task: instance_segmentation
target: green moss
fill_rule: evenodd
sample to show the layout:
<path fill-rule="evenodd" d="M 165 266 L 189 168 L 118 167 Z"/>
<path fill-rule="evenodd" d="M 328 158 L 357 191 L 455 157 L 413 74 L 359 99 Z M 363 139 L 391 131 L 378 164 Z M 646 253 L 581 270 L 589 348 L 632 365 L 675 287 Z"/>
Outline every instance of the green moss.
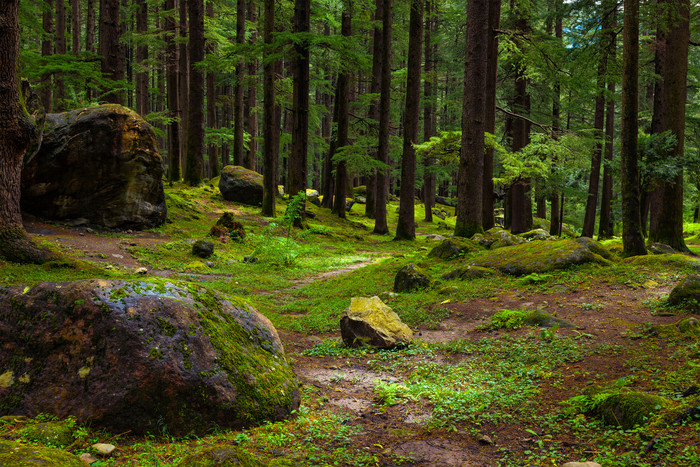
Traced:
<path fill-rule="evenodd" d="M 164 352 L 159 349 L 158 347 L 155 347 L 150 350 L 148 354 L 148 358 L 152 360 L 160 360 L 164 358 Z"/>
<path fill-rule="evenodd" d="M 67 452 L 58 449 L 35 446 L 27 446 L 15 442 L 0 440 L 0 465 L 16 467 L 34 467 L 38 465 L 46 467 L 84 467 L 85 464 L 76 456 Z"/>
<path fill-rule="evenodd" d="M 74 439 L 72 429 L 58 422 L 48 422 L 34 425 L 30 425 L 24 428 L 21 432 L 22 437 L 27 440 L 47 446 L 58 447 L 63 447 L 73 443 Z"/>
<path fill-rule="evenodd" d="M 204 467 L 227 466 L 254 467 L 263 467 L 267 465 L 254 456 L 237 447 L 227 446 L 221 446 L 219 447 L 211 447 L 189 455 L 176 464 L 176 467 Z"/>
<path fill-rule="evenodd" d="M 169 337 L 174 336 L 177 330 L 176 326 L 171 323 L 167 320 L 158 316 L 156 319 L 159 330 L 165 335 Z"/>
<path fill-rule="evenodd" d="M 669 401 L 664 397 L 638 392 L 621 392 L 610 394 L 599 401 L 594 410 L 594 413 L 602 418 L 604 422 L 608 425 L 620 426 L 625 429 L 633 428 L 634 426 L 646 424 L 656 414 L 669 405 Z"/>

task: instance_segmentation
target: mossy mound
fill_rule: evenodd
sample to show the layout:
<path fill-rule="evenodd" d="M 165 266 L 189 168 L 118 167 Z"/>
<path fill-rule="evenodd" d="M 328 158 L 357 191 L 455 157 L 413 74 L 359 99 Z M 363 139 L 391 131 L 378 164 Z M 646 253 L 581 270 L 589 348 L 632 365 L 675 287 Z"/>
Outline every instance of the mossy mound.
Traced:
<path fill-rule="evenodd" d="M 483 249 L 479 244 L 470 240 L 458 238 L 450 238 L 444 240 L 438 245 L 433 248 L 429 253 L 428 256 L 443 259 L 451 259 L 468 254 L 469 253 Z"/>
<path fill-rule="evenodd" d="M 597 400 L 593 413 L 601 418 L 606 425 L 619 426 L 625 429 L 630 429 L 638 425 L 644 425 L 650 422 L 651 419 L 663 409 L 670 405 L 670 401 L 664 397 L 635 391 L 621 392 L 604 395 L 602 393 L 596 396 Z"/>
<path fill-rule="evenodd" d="M 656 337 L 660 337 L 673 340 L 680 339 L 695 338 L 700 336 L 700 321 L 695 318 L 686 318 L 672 324 L 664 325 L 656 325 L 649 328 L 645 331 L 645 334 Z"/>
<path fill-rule="evenodd" d="M 15 442 L 0 440 L 0 466 L 25 467 L 33 467 L 37 466 L 52 467 L 84 467 L 82 460 L 73 454 L 57 449 L 53 448 L 34 446 L 28 446 Z"/>
<path fill-rule="evenodd" d="M 535 217 L 533 220 L 533 229 L 541 229 L 550 232 L 551 230 L 551 223 L 549 220 Z M 571 225 L 564 223 L 562 225 L 562 237 L 572 239 L 578 237 L 579 234 L 576 231 Z"/>
<path fill-rule="evenodd" d="M 498 273 L 500 272 L 494 269 L 476 266 L 465 266 L 456 269 L 444 275 L 443 279 L 447 280 L 456 279 L 466 280 L 475 279 L 492 275 L 500 274 Z"/>
<path fill-rule="evenodd" d="M 597 252 L 603 253 L 607 250 L 592 240 L 583 238 L 574 240 L 567 239 L 554 241 L 534 241 L 524 244 L 511 246 L 484 252 L 475 258 L 469 265 L 491 268 L 513 275 L 523 275 L 565 268 L 571 265 L 593 262 L 604 265 L 610 264 L 610 261 Z"/>
<path fill-rule="evenodd" d="M 223 446 L 219 447 L 213 447 L 188 455 L 175 465 L 177 467 L 264 467 L 268 465 L 252 455 L 239 448 L 230 446 Z"/>
<path fill-rule="evenodd" d="M 479 326 L 480 330 L 496 330 L 500 329 L 515 330 L 523 326 L 542 327 L 546 328 L 559 327 L 572 327 L 572 324 L 541 310 L 533 310 L 523 309 L 517 310 L 503 309 L 489 318 L 489 322 Z"/>
<path fill-rule="evenodd" d="M 539 310 L 537 310 L 527 315 L 523 319 L 523 324 L 527 326 L 548 328 L 555 327 L 574 327 L 571 323 L 560 318 L 555 317 L 549 313 Z"/>
<path fill-rule="evenodd" d="M 675 254 L 651 255 L 634 256 L 624 259 L 625 262 L 635 265 L 653 265 L 677 267 L 683 268 L 690 267 L 700 272 L 700 260 L 692 256 L 677 253 Z"/>
<path fill-rule="evenodd" d="M 424 271 L 413 264 L 409 264 L 400 269 L 396 276 L 394 283 L 394 292 L 400 293 L 426 289 L 430 286 L 432 282 L 429 276 Z"/>
<path fill-rule="evenodd" d="M 668 299 L 668 302 L 674 305 L 683 305 L 689 307 L 695 312 L 700 311 L 700 275 L 696 274 L 691 274 L 681 281 L 671 292 Z"/>
<path fill-rule="evenodd" d="M 535 240 L 553 240 L 557 238 L 549 234 L 549 231 L 542 229 L 534 229 L 524 233 L 518 235 L 530 241 Z"/>
<path fill-rule="evenodd" d="M 527 240 L 498 227 L 494 227 L 481 234 L 476 234 L 470 238 L 472 241 L 486 248 L 494 249 L 526 243 Z"/>
<path fill-rule="evenodd" d="M 53 422 L 48 422 L 28 426 L 22 430 L 22 434 L 27 440 L 48 446 L 57 447 L 63 447 L 69 445 L 74 442 L 74 437 L 72 429 L 59 423 Z"/>

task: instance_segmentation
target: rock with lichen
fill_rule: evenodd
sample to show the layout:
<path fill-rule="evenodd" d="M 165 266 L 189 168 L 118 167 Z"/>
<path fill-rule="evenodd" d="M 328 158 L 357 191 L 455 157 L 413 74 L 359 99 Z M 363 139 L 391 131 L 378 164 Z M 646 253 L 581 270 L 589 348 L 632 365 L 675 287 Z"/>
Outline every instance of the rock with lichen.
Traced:
<path fill-rule="evenodd" d="M 674 287 L 668 298 L 669 303 L 676 305 L 685 305 L 691 307 L 696 311 L 700 310 L 700 275 L 696 274 L 690 274 Z"/>
<path fill-rule="evenodd" d="M 40 444 L 56 447 L 63 447 L 73 443 L 74 437 L 72 429 L 63 424 L 55 422 L 48 422 L 30 425 L 23 429 L 21 433 L 24 439 Z"/>
<path fill-rule="evenodd" d="M 462 256 L 474 251 L 480 250 L 483 248 L 476 243 L 466 239 L 454 238 L 448 238 L 443 241 L 432 249 L 428 254 L 428 256 L 443 259 L 453 259 L 457 257 Z"/>
<path fill-rule="evenodd" d="M 410 343 L 412 339 L 412 330 L 404 324 L 396 313 L 376 296 L 370 298 L 352 298 L 350 306 L 344 310 L 340 322 L 341 335 L 344 343 L 351 347 L 370 346 L 380 348 L 389 348 Z"/>
<path fill-rule="evenodd" d="M 163 159 L 159 153 L 153 128 L 135 112 L 119 105 L 108 104 L 74 110 L 69 112 L 47 115 L 41 145 L 36 155 L 29 153 L 23 164 L 21 186 L 21 205 L 23 210 L 39 217 L 57 220 L 75 220 L 109 228 L 145 229 L 163 224 L 166 218 L 166 205 L 162 181 L 163 171 Z"/>
<path fill-rule="evenodd" d="M 262 175 L 256 172 L 240 166 L 229 165 L 224 167 L 221 172 L 220 180 L 218 186 L 223 198 L 228 201 L 252 205 L 261 205 L 263 197 L 263 179 Z"/>
<path fill-rule="evenodd" d="M 625 429 L 630 429 L 638 425 L 644 425 L 648 423 L 663 409 L 670 405 L 670 401 L 663 397 L 651 394 L 635 391 L 624 391 L 622 392 L 613 392 L 609 394 L 601 393 L 595 396 L 596 400 L 592 413 L 600 417 L 606 425 L 619 426 Z"/>
<path fill-rule="evenodd" d="M 26 445 L 16 442 L 4 440 L 0 440 L 0 465 L 5 466 L 27 467 L 32 466 L 55 467 L 85 467 L 83 461 L 78 457 L 68 452 L 55 448 L 31 445 Z"/>
<path fill-rule="evenodd" d="M 42 283 L 32 287 L 15 286 L 0 288 L 0 372 L 0 413 L 35 415 L 43 412 L 63 418 L 72 416 L 82 423 L 88 422 L 120 432 L 127 431 L 138 433 L 167 431 L 172 434 L 205 433 L 214 428 L 234 428 L 287 418 L 299 405 L 298 381 L 286 359 L 277 331 L 268 320 L 244 302 L 189 283 L 91 280 L 60 283 Z"/>
<path fill-rule="evenodd" d="M 476 266 L 466 266 L 457 268 L 442 276 L 446 280 L 456 279 L 467 280 L 474 279 L 499 274 L 499 271 L 494 269 Z"/>
<path fill-rule="evenodd" d="M 393 290 L 398 293 L 415 291 L 428 288 L 431 284 L 431 279 L 424 271 L 413 264 L 408 264 L 399 270 L 395 277 L 394 286 Z"/>

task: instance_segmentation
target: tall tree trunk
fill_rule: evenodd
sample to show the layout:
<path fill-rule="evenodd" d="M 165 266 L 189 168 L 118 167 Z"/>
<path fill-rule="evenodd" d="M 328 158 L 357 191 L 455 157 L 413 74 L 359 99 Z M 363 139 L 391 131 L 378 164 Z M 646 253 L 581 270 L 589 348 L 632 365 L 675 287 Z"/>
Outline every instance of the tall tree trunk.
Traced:
<path fill-rule="evenodd" d="M 234 165 L 243 165 L 244 153 L 244 124 L 243 120 L 244 108 L 244 87 L 245 65 L 243 58 L 239 58 L 239 62 L 236 66 L 236 76 L 234 84 L 234 128 L 233 159 Z M 245 0 L 237 0 L 236 17 L 236 43 L 241 47 L 245 41 L 245 20 L 246 4 Z"/>
<path fill-rule="evenodd" d="M 136 109 L 139 114 L 143 116 L 150 112 L 149 105 L 149 75 L 148 71 L 149 67 L 147 63 L 148 57 L 148 46 L 142 37 L 136 49 L 136 65 L 137 69 L 136 78 Z M 145 0 L 137 0 L 136 5 L 137 9 L 136 14 L 136 29 L 138 34 L 145 35 L 148 30 L 148 6 Z"/>
<path fill-rule="evenodd" d="M 349 118 L 348 112 L 350 79 L 350 70 L 345 67 L 341 69 L 338 75 L 336 95 L 336 105 L 338 108 L 338 113 L 336 141 L 336 150 L 348 145 L 348 140 Z M 339 218 L 346 218 L 347 165 L 345 161 L 341 160 L 336 165 L 336 169 L 333 210 Z M 344 3 L 344 9 L 342 15 L 341 35 L 346 38 L 351 36 L 352 14 L 353 5 L 352 0 L 346 0 Z"/>
<path fill-rule="evenodd" d="M 25 153 L 36 128 L 30 120 L 21 101 L 19 85 L 19 37 L 20 31 L 18 17 L 19 0 L 4 0 L 0 9 L 0 62 L 6 66 L 0 66 L 0 252 L 0 257 L 12 262 L 27 263 L 41 263 L 51 259 L 51 254 L 37 246 L 27 235 L 23 227 L 20 206 L 20 188 L 21 170 Z"/>
<path fill-rule="evenodd" d="M 380 93 L 381 79 L 382 51 L 383 48 L 381 24 L 384 4 L 383 0 L 376 0 L 374 18 L 375 22 L 375 26 L 373 30 L 373 45 L 372 49 L 373 55 L 372 74 L 369 93 L 375 95 Z M 373 170 L 367 177 L 367 181 L 366 186 L 367 190 L 366 197 L 365 216 L 374 219 L 376 211 L 376 185 L 377 171 Z M 378 133 L 379 109 L 379 98 L 371 100 L 367 117 L 375 122 L 375 128 Z M 375 147 L 373 157 L 377 159 L 377 152 Z"/>
<path fill-rule="evenodd" d="M 470 0 L 467 5 L 467 31 L 465 73 L 461 147 L 458 184 L 458 200 L 456 212 L 455 236 L 470 237 L 476 233 L 483 232 L 483 203 L 484 141 L 486 101 L 485 103 L 487 74 L 487 48 L 482 45 L 489 42 L 489 7 L 488 0 Z"/>
<path fill-rule="evenodd" d="M 488 7 L 488 27 L 487 60 L 485 97 L 485 131 L 494 135 L 495 131 L 496 92 L 497 82 L 498 58 L 498 30 L 500 26 L 501 0 L 489 0 Z M 485 231 L 495 226 L 494 210 L 494 186 L 493 182 L 494 148 L 487 148 L 484 153 L 483 174 L 482 211 L 482 223 Z"/>
<path fill-rule="evenodd" d="M 323 194 L 322 207 L 332 210 L 334 205 L 334 198 L 335 186 L 333 172 L 333 165 L 332 158 L 335 153 L 338 146 L 337 141 L 338 124 L 340 108 L 336 97 L 333 107 L 333 114 L 331 123 L 326 130 L 329 136 L 329 148 L 324 163 L 324 173 Z M 336 123 L 334 132 L 332 129 L 332 123 Z M 338 84 L 336 78 L 336 93 L 338 89 Z M 329 104 L 331 100 L 329 96 L 328 100 Z"/>
<path fill-rule="evenodd" d="M 217 111 L 217 90 L 215 76 L 215 71 L 209 70 L 206 77 L 207 95 L 207 126 L 214 129 L 218 128 Z M 220 174 L 220 169 L 218 151 L 218 145 L 210 143 L 207 148 L 208 161 L 209 167 L 209 177 L 214 178 Z M 207 17 L 213 20 L 215 16 L 214 11 L 214 4 L 213 0 L 207 0 L 206 9 L 206 13 Z M 208 54 L 215 54 L 215 47 L 213 41 L 205 46 Z"/>
<path fill-rule="evenodd" d="M 422 52 L 421 41 L 423 33 L 423 0 L 412 0 L 409 21 L 409 34 L 406 93 L 404 116 L 404 126 L 403 149 L 401 164 L 401 178 L 399 216 L 397 224 L 396 239 L 415 240 L 415 218 L 414 209 L 416 158 L 414 144 L 418 143 L 418 135 L 420 104 L 421 67 Z"/>
<path fill-rule="evenodd" d="M 556 189 L 551 193 L 550 202 L 550 235 L 557 236 L 561 236 L 561 229 L 563 205 L 563 197 Z M 553 137 L 557 139 L 561 126 L 560 106 L 561 92 L 561 87 L 558 82 L 553 86 L 552 107 L 552 127 Z M 560 46 L 562 46 L 563 30 L 563 0 L 555 0 L 554 13 L 555 13 L 554 32 Z"/>
<path fill-rule="evenodd" d="M 294 196 L 300 192 L 306 192 L 307 184 L 307 163 L 308 141 L 309 111 L 309 67 L 310 51 L 307 37 L 298 37 L 294 44 L 294 73 L 292 107 L 292 139 L 288 170 L 289 190 L 290 196 Z M 294 12 L 294 32 L 302 36 L 308 35 L 310 28 L 310 0 L 296 0 Z M 305 218 L 305 199 L 304 197 L 301 212 L 301 218 Z M 301 219 L 295 219 L 295 224 L 301 228 Z"/>
<path fill-rule="evenodd" d="M 180 152 L 183 156 L 186 152 L 186 140 L 188 132 L 189 106 L 189 92 L 190 86 L 188 38 L 188 20 L 187 16 L 188 6 L 187 7 L 188 0 L 179 0 L 179 33 L 180 37 L 179 42 L 179 94 L 180 116 Z"/>
<path fill-rule="evenodd" d="M 380 91 L 378 145 L 377 152 L 377 160 L 385 165 L 389 163 L 390 110 L 391 100 L 391 48 L 393 13 L 393 0 L 383 0 L 382 23 L 382 46 Z M 387 214 L 388 172 L 385 168 L 377 170 L 375 222 L 373 234 L 388 234 Z"/>
<path fill-rule="evenodd" d="M 613 228 L 611 215 L 612 211 L 613 178 L 612 174 L 614 125 L 614 121 L 615 103 L 614 98 L 609 97 L 607 103 L 606 118 L 605 141 L 605 162 L 603 170 L 603 184 L 601 198 L 601 207 L 599 223 L 599 239 L 610 238 L 613 236 Z M 608 83 L 608 95 L 613 96 L 615 93 L 615 82 L 611 79 Z"/>
<path fill-rule="evenodd" d="M 639 41 L 639 0 L 624 0 L 623 54 L 622 105 L 621 115 L 622 119 L 621 142 L 622 191 L 623 255 L 627 256 L 646 255 L 646 250 L 641 228 L 637 134 L 638 130 L 638 75 Z"/>
<path fill-rule="evenodd" d="M 65 0 L 55 0 L 56 9 L 55 53 L 65 55 L 67 52 L 67 46 L 65 33 L 66 31 L 66 17 Z M 61 112 L 65 110 L 65 88 L 62 73 L 59 72 L 54 75 L 54 112 Z"/>
<path fill-rule="evenodd" d="M 663 64 L 663 78 L 662 89 L 665 108 L 660 130 L 664 131 L 669 130 L 675 136 L 677 141 L 671 157 L 684 158 L 685 112 L 687 88 L 688 46 L 690 38 L 689 22 L 690 0 L 666 0 L 669 7 L 669 28 L 666 35 L 665 54 Z M 685 252 L 689 251 L 683 239 L 683 176 L 682 171 L 672 182 L 663 184 L 658 195 L 658 201 L 652 209 L 654 221 L 650 229 L 650 241 L 667 244 L 676 250 Z"/>
<path fill-rule="evenodd" d="M 279 133 L 279 127 L 274 124 L 278 119 L 275 101 L 274 75 L 276 64 L 270 57 L 273 53 L 273 35 L 275 19 L 275 0 L 264 0 L 264 36 L 265 50 L 263 86 L 264 99 L 263 120 L 263 179 L 264 189 L 263 193 L 262 216 L 275 217 L 275 200 L 277 192 L 277 180 L 278 148 L 275 144 L 279 141 L 274 133 Z"/>
<path fill-rule="evenodd" d="M 257 84 L 257 73 L 258 63 L 257 58 L 252 58 L 248 64 L 247 83 L 248 94 L 247 95 L 247 104 L 244 110 L 246 114 L 244 120 L 247 126 L 247 130 L 250 136 L 249 148 L 246 155 L 245 167 L 253 170 L 257 170 L 258 137 Z M 248 19 L 252 24 L 256 24 L 258 20 L 258 2 L 248 1 Z M 249 43 L 254 46 L 257 42 L 257 28 L 253 28 L 250 33 L 249 38 Z"/>
<path fill-rule="evenodd" d="M 43 36 L 42 40 L 41 51 L 42 57 L 50 57 L 53 53 L 53 43 L 52 39 L 53 35 L 53 0 L 47 0 L 43 8 L 42 19 Z M 41 84 L 40 99 L 43 107 L 47 113 L 51 113 L 53 98 L 52 73 L 47 72 L 42 75 Z"/>
<path fill-rule="evenodd" d="M 437 22 L 437 3 L 426 0 L 425 39 L 425 52 L 424 66 L 425 70 L 424 83 L 423 127 L 424 131 L 424 141 L 429 141 L 436 133 L 436 106 L 435 102 L 436 76 L 436 51 L 437 45 L 433 43 L 433 35 L 435 31 Z M 435 157 L 429 154 L 424 159 L 424 172 L 423 193 L 425 212 L 425 222 L 432 222 L 432 209 L 435 204 L 436 176 L 434 168 L 436 161 Z"/>
<path fill-rule="evenodd" d="M 72 46 L 71 50 L 72 54 L 77 56 L 80 51 L 81 23 L 81 4 L 80 0 L 71 0 L 71 7 L 72 39 Z"/>
<path fill-rule="evenodd" d="M 205 97 L 204 86 L 204 75 L 199 66 L 204 59 L 205 44 L 204 35 L 204 9 L 203 0 L 189 0 L 188 4 L 189 22 L 189 48 L 190 66 L 189 70 L 190 78 L 189 94 L 190 98 L 188 116 L 188 125 L 186 149 L 186 160 L 185 181 L 192 186 L 198 185 L 202 179 L 204 162 L 203 158 L 204 152 L 204 101 Z"/>
<path fill-rule="evenodd" d="M 176 30 L 176 22 L 174 17 L 176 5 L 176 0 L 165 0 L 165 4 L 164 9 L 169 13 L 166 15 L 164 28 L 166 47 L 166 77 L 168 114 L 170 121 L 168 124 L 168 146 L 169 168 L 169 180 L 174 181 L 179 181 L 182 177 L 181 165 L 179 123 L 180 116 L 179 99 L 178 65 L 177 46 L 175 42 Z"/>
<path fill-rule="evenodd" d="M 125 57 L 123 45 L 120 42 L 122 30 L 120 18 L 120 5 L 119 0 L 100 0 L 100 20 L 99 55 L 101 55 L 101 69 L 103 77 L 113 81 L 123 81 L 125 76 Z M 103 98 L 106 102 L 120 104 L 125 104 L 125 92 L 121 89 L 114 90 L 114 86 L 121 86 L 121 84 L 113 83 L 102 90 L 103 94 Z"/>

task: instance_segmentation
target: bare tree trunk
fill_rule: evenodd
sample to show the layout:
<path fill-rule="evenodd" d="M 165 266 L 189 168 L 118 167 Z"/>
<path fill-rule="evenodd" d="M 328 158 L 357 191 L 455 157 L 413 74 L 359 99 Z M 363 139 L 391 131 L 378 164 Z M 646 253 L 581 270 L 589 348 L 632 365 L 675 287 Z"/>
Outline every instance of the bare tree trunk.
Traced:
<path fill-rule="evenodd" d="M 423 111 L 424 141 L 429 141 L 436 133 L 435 91 L 437 78 L 436 71 L 436 54 L 437 44 L 432 42 L 437 23 L 437 3 L 426 0 L 425 39 L 425 53 L 424 102 Z M 432 223 L 432 209 L 435 204 L 436 174 L 433 167 L 436 162 L 435 156 L 427 155 L 424 161 L 424 178 L 423 193 L 425 212 L 424 220 Z"/>
<path fill-rule="evenodd" d="M 189 93 L 190 99 L 188 113 L 188 125 L 186 149 L 186 160 L 185 181 L 192 186 L 196 186 L 202 181 L 204 162 L 203 158 L 204 152 L 204 101 L 205 97 L 204 86 L 204 74 L 198 66 L 204 59 L 205 44 L 204 37 L 204 9 L 203 0 L 189 0 L 188 4 L 189 22 L 189 47 L 190 65 L 189 69 L 190 79 Z"/>
<path fill-rule="evenodd" d="M 178 181 L 182 178 L 181 167 L 180 138 L 179 130 L 180 126 L 179 120 L 180 116 L 179 99 L 178 65 L 177 46 L 175 42 L 176 30 L 176 22 L 174 16 L 176 5 L 176 0 L 165 0 L 164 9 L 169 12 L 165 19 L 164 31 L 166 46 L 166 73 L 167 99 L 168 115 L 171 120 L 168 124 L 168 146 L 169 168 L 169 180 L 174 181 Z"/>
<path fill-rule="evenodd" d="M 42 14 L 42 24 L 44 35 L 41 48 L 42 57 L 50 57 L 53 53 L 53 43 L 51 39 L 53 35 L 53 0 L 47 0 L 44 6 L 44 10 Z M 47 113 L 51 113 L 53 98 L 52 93 L 53 89 L 52 80 L 52 73 L 47 72 L 42 75 L 40 97 L 42 105 Z"/>
<path fill-rule="evenodd" d="M 391 91 L 391 48 L 393 13 L 393 0 L 383 0 L 382 23 L 381 79 L 380 86 L 381 91 L 379 109 L 379 126 L 377 156 L 378 161 L 385 164 L 389 164 L 390 109 L 391 101 L 390 97 Z M 387 213 L 387 197 L 389 180 L 387 170 L 379 169 L 377 173 L 376 190 L 376 201 L 374 234 L 388 234 Z"/>
<path fill-rule="evenodd" d="M 207 72 L 206 82 L 207 90 L 207 125 L 211 128 L 218 128 L 217 114 L 216 110 L 217 104 L 217 95 L 215 81 L 215 72 L 211 70 Z M 214 144 L 210 143 L 207 148 L 208 161 L 209 165 L 209 177 L 214 178 L 220 174 L 220 170 L 218 154 L 218 146 Z M 214 16 L 214 2 L 211 0 L 207 0 L 206 11 L 207 16 L 213 20 Z M 214 54 L 215 51 L 213 41 L 206 46 L 208 54 Z"/>
<path fill-rule="evenodd" d="M 275 0 L 264 0 L 264 40 L 265 44 L 264 77 L 263 89 L 264 95 L 263 136 L 263 152 L 264 176 L 263 180 L 264 186 L 262 210 L 262 216 L 275 217 L 275 200 L 277 192 L 277 175 L 278 153 L 275 145 L 278 140 L 275 134 L 279 132 L 279 127 L 274 124 L 278 119 L 275 101 L 274 74 L 276 65 L 269 57 L 273 52 L 272 47 L 275 18 Z"/>
<path fill-rule="evenodd" d="M 638 65 L 639 43 L 639 0 L 624 0 L 623 54 L 622 107 L 621 153 L 622 157 L 622 190 L 623 252 L 624 256 L 646 255 L 646 250 L 641 228 L 640 209 L 637 133 L 638 129 Z"/>
<path fill-rule="evenodd" d="M 497 82 L 498 58 L 498 42 L 497 31 L 500 26 L 501 0 L 489 0 L 487 58 L 486 84 L 485 93 L 486 97 L 485 108 L 485 131 L 494 135 L 495 131 L 496 92 Z M 495 226 L 494 211 L 494 187 L 493 180 L 494 148 L 486 148 L 484 155 L 482 209 L 482 218 L 483 228 L 487 230 Z"/>
<path fill-rule="evenodd" d="M 184 156 L 186 152 L 186 139 L 188 131 L 189 107 L 189 93 L 190 83 L 189 68 L 188 33 L 187 4 L 188 0 L 179 0 L 179 33 L 180 37 L 179 42 L 179 94 L 180 116 L 180 154 Z"/>
<path fill-rule="evenodd" d="M 615 101 L 612 97 L 607 100 L 606 120 L 605 143 L 605 164 L 603 170 L 603 183 L 601 199 L 601 209 L 599 223 L 599 239 L 610 238 L 613 236 L 613 228 L 611 216 L 612 208 L 612 202 L 613 180 L 612 172 L 613 152 L 614 124 Z M 613 96 L 615 93 L 615 82 L 611 79 L 608 84 L 608 95 Z"/>
<path fill-rule="evenodd" d="M 236 67 L 234 87 L 234 131 L 233 154 L 233 161 L 234 165 L 243 165 L 244 153 L 244 126 L 243 122 L 244 104 L 244 86 L 245 64 L 242 58 L 240 58 Z M 236 17 L 236 42 L 240 47 L 245 41 L 245 20 L 246 4 L 245 0 L 237 0 Z"/>
<path fill-rule="evenodd" d="M 375 25 L 373 32 L 373 48 L 372 46 L 373 60 L 370 90 L 371 94 L 380 94 L 381 78 L 382 38 L 381 23 L 384 5 L 383 0 L 376 0 L 374 17 Z M 376 185 L 377 171 L 373 170 L 367 177 L 366 189 L 367 187 L 366 197 L 365 216 L 372 219 L 375 217 L 376 207 Z M 379 104 L 378 99 L 373 99 L 369 107 L 367 114 L 368 118 L 376 122 L 375 128 L 378 132 L 379 110 Z M 375 147 L 373 157 L 377 159 L 377 152 Z"/>
<path fill-rule="evenodd" d="M 125 76 L 125 57 L 124 48 L 120 41 L 122 30 L 120 18 L 120 5 L 119 0 L 102 0 L 100 3 L 100 28 L 99 53 L 101 56 L 101 70 L 104 77 L 113 81 L 123 81 Z M 125 94 L 123 90 L 119 89 L 115 91 L 113 88 L 118 84 L 114 84 L 103 89 L 103 98 L 106 102 L 120 104 L 125 104 Z"/>
<path fill-rule="evenodd" d="M 80 0 L 71 0 L 71 12 L 72 34 L 72 46 L 71 50 L 72 54 L 77 56 L 80 51 L 81 21 L 81 9 Z"/>
<path fill-rule="evenodd" d="M 336 95 L 336 105 L 338 108 L 338 113 L 336 141 L 336 150 L 345 146 L 348 144 L 348 139 L 349 117 L 348 113 L 350 77 L 349 70 L 343 68 L 338 75 Z M 347 168 L 345 160 L 337 162 L 336 169 L 333 210 L 339 218 L 346 218 Z M 345 37 L 349 37 L 352 33 L 351 27 L 352 23 L 352 0 L 346 0 L 344 4 L 345 8 L 342 14 L 341 36 Z"/>
<path fill-rule="evenodd" d="M 67 46 L 65 34 L 66 30 L 66 17 L 65 0 L 55 0 L 56 10 L 55 53 L 65 55 L 67 52 Z M 61 72 L 54 74 L 54 112 L 61 112 L 65 110 L 65 87 Z"/>
<path fill-rule="evenodd" d="M 141 42 L 136 49 L 136 65 L 137 69 L 136 78 L 136 108 L 138 113 L 143 116 L 150 112 L 149 105 L 149 77 L 147 59 L 148 61 L 148 47 L 145 42 Z M 136 29 L 139 34 L 145 34 L 148 30 L 148 6 L 145 0 L 136 0 L 137 9 L 136 16 Z"/>
<path fill-rule="evenodd" d="M 405 107 L 404 114 L 404 126 L 403 149 L 401 164 L 401 178 L 399 216 L 397 224 L 396 239 L 415 240 L 415 217 L 414 210 L 416 157 L 413 145 L 418 143 L 418 133 L 420 105 L 421 66 L 422 52 L 421 41 L 423 33 L 423 0 L 412 0 L 409 21 L 409 36 Z"/>
<path fill-rule="evenodd" d="M 247 126 L 247 130 L 250 136 L 249 148 L 247 152 L 245 166 L 252 170 L 257 170 L 257 162 L 258 144 L 257 140 L 258 134 L 257 87 L 257 73 L 258 63 L 257 58 L 253 58 L 248 64 L 247 83 L 248 94 L 247 97 L 247 104 L 244 110 L 246 114 L 244 120 Z M 258 2 L 248 1 L 248 19 L 252 24 L 256 24 L 258 19 Z M 254 45 L 257 41 L 257 29 L 255 28 L 250 31 L 250 39 L 249 44 Z"/>

